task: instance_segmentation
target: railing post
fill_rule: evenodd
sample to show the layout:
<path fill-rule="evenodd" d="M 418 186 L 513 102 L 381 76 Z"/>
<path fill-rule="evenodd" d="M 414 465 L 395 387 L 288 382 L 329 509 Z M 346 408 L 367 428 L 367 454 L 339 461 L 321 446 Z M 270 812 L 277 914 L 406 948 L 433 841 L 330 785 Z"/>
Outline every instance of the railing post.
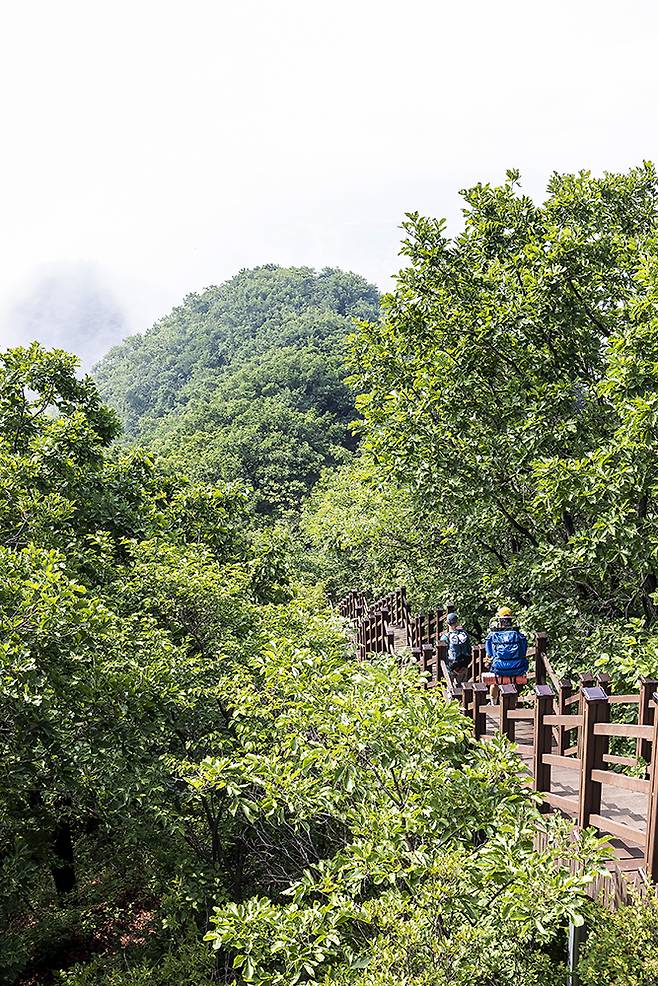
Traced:
<path fill-rule="evenodd" d="M 436 642 L 437 644 L 439 644 L 441 636 L 444 631 L 446 626 L 445 619 L 445 615 L 444 611 L 441 607 L 437 607 L 437 614 Z"/>
<path fill-rule="evenodd" d="M 550 792 L 551 780 L 551 765 L 543 763 L 543 755 L 552 752 L 552 727 L 544 723 L 544 716 L 553 713 L 554 695 L 550 685 L 542 684 L 535 686 L 535 692 L 533 762 L 533 771 L 534 789 L 539 792 L 545 791 Z"/>
<path fill-rule="evenodd" d="M 559 687 L 557 697 L 557 712 L 561 715 L 567 714 L 567 709 L 566 700 L 572 696 L 572 684 L 569 678 L 564 678 L 559 681 Z M 570 731 L 559 725 L 557 740 L 557 751 L 558 755 L 564 755 L 568 746 L 569 732 Z"/>
<path fill-rule="evenodd" d="M 578 714 L 582 717 L 584 714 L 584 702 L 583 689 L 586 687 L 593 687 L 595 683 L 593 675 L 589 673 L 579 673 L 579 691 Z M 582 729 L 578 732 L 577 745 L 577 757 L 582 758 L 583 740 L 584 733 Z"/>
<path fill-rule="evenodd" d="M 599 814 L 601 806 L 601 783 L 592 780 L 591 775 L 592 770 L 605 770 L 604 756 L 607 752 L 608 737 L 595 735 L 594 726 L 599 723 L 605 723 L 609 721 L 610 708 L 607 695 L 603 689 L 598 687 L 583 687 L 581 691 L 583 711 L 581 762 L 579 798 L 578 825 L 582 828 L 589 827 L 591 814 Z"/>
<path fill-rule="evenodd" d="M 646 869 L 647 875 L 652 882 L 658 881 L 658 716 L 654 715 L 652 741 L 649 741 L 652 748 L 650 759 L 650 792 L 648 801 L 647 824 L 646 860 Z M 654 701 L 658 702 L 658 691 L 653 694 Z"/>
<path fill-rule="evenodd" d="M 434 668 L 433 664 L 434 660 L 434 648 L 429 644 L 423 644 L 421 649 L 423 656 L 423 667 L 426 672 L 429 672 L 429 678 L 427 681 L 428 688 L 435 680 Z"/>
<path fill-rule="evenodd" d="M 469 681 L 462 684 L 462 710 L 466 716 L 470 716 L 470 712 L 469 705 L 473 697 L 473 681 Z"/>
<path fill-rule="evenodd" d="M 543 658 L 547 651 L 547 637 L 546 633 L 541 632 L 536 634 L 535 653 L 535 685 L 546 685 L 546 671 Z"/>
<path fill-rule="evenodd" d="M 483 655 L 484 649 L 482 644 L 477 644 L 474 649 L 476 664 L 475 669 L 474 667 L 475 675 L 474 673 L 475 680 L 480 681 L 482 677 L 484 659 Z"/>
<path fill-rule="evenodd" d="M 658 680 L 651 678 L 645 678 L 641 678 L 639 710 L 638 715 L 638 724 L 643 725 L 651 725 L 654 721 L 654 712 L 651 702 L 652 697 L 658 686 Z M 642 758 L 648 763 L 652 759 L 653 755 L 651 742 L 646 740 L 638 739 L 637 744 L 637 756 Z"/>
<path fill-rule="evenodd" d="M 499 690 L 500 714 L 500 729 L 501 735 L 505 736 L 511 741 L 515 741 L 515 720 L 509 718 L 509 711 L 517 708 L 517 700 L 518 694 L 516 686 L 512 684 L 505 684 L 500 686 Z"/>
<path fill-rule="evenodd" d="M 483 683 L 477 682 L 472 685 L 473 691 L 473 697 L 472 714 L 475 739 L 478 740 L 486 733 L 486 715 L 481 711 L 486 698 L 488 689 Z"/>
<path fill-rule="evenodd" d="M 381 653 L 392 653 L 393 649 L 392 643 L 394 640 L 394 635 L 393 631 L 389 631 L 389 626 L 391 623 L 391 616 L 390 611 L 387 607 L 381 609 L 380 619 Z"/>
<path fill-rule="evenodd" d="M 437 673 L 438 680 L 442 680 L 443 678 L 442 662 L 447 664 L 448 648 L 446 642 L 438 642 L 436 649 Z"/>

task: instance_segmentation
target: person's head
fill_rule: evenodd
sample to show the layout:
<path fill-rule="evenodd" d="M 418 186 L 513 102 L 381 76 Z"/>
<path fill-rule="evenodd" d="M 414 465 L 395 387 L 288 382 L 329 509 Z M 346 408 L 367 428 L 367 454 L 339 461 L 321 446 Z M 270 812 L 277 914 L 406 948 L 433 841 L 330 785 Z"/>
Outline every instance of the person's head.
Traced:
<path fill-rule="evenodd" d="M 457 614 L 452 612 L 447 615 L 447 626 L 451 629 L 459 625 L 459 620 Z"/>
<path fill-rule="evenodd" d="M 497 615 L 498 624 L 500 628 L 508 628 L 512 626 L 513 618 L 512 610 L 506 606 L 498 608 Z"/>

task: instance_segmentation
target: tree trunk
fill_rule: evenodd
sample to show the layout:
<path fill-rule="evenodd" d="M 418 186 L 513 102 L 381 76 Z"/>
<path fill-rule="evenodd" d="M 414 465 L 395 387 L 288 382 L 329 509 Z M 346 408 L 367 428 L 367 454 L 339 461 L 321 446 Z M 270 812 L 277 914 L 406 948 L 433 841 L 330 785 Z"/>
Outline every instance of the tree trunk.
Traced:
<path fill-rule="evenodd" d="M 60 900 L 76 890 L 77 885 L 72 834 L 68 821 L 60 820 L 53 834 L 52 849 L 55 858 L 51 865 L 51 871 L 58 896 Z"/>

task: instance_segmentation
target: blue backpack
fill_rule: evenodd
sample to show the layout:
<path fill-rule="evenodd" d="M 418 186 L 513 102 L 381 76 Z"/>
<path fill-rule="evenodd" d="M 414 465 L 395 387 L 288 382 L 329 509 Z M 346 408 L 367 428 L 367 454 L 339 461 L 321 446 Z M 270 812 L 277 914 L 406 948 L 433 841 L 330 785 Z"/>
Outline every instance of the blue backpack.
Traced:
<path fill-rule="evenodd" d="M 492 670 L 495 674 L 510 676 L 525 674 L 528 668 L 528 662 L 526 657 L 527 645 L 527 638 L 519 631 L 513 628 L 494 630 L 490 635 L 491 648 L 493 652 Z"/>
<path fill-rule="evenodd" d="M 448 642 L 447 667 L 452 670 L 468 667 L 470 663 L 472 650 L 469 635 L 463 628 L 452 630 L 447 632 Z"/>

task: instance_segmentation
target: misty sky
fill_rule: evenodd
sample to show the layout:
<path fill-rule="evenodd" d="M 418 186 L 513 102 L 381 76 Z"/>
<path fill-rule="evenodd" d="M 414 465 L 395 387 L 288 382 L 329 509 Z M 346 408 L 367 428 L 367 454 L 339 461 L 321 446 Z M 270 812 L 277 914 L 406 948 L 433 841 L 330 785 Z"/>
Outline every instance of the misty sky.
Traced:
<path fill-rule="evenodd" d="M 658 4 L 649 0 L 511 0 L 331 0 L 111 0 L 23 0 L 4 5 L 0 20 L 0 76 L 2 135 L 0 166 L 0 341 L 7 343 L 39 334 L 50 344 L 75 344 L 88 363 L 120 335 L 144 329 L 189 292 L 226 279 L 240 268 L 269 262 L 352 268 L 385 288 L 398 265 L 399 224 L 405 210 L 448 216 L 453 229 L 459 220 L 458 188 L 479 181 L 501 181 L 508 166 L 521 168 L 528 191 L 540 198 L 550 171 L 622 169 L 658 156 L 656 127 Z"/>

